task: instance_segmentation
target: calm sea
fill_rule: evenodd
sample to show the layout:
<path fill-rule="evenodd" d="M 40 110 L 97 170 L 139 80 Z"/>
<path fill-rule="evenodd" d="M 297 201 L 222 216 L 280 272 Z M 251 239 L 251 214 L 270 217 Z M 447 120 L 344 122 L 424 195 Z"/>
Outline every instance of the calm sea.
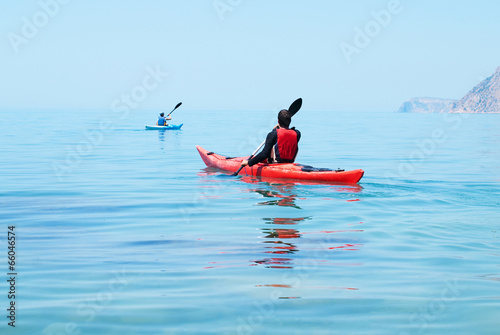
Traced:
<path fill-rule="evenodd" d="M 275 123 L 276 112 L 214 112 L 175 110 L 172 124 L 184 123 L 182 131 L 146 131 L 143 126 L 156 122 L 156 111 L 133 111 L 128 115 L 115 115 L 107 111 L 66 111 L 34 110 L 1 112 L 0 137 L 0 275 L 1 334 L 397 334 L 500 334 L 500 115 L 453 115 L 374 113 L 310 112 L 305 105 L 291 123 L 303 132 L 297 162 L 320 167 L 366 170 L 358 186 L 306 184 L 232 177 L 205 167 L 194 146 L 233 156 L 250 155 Z M 8 227 L 16 227 L 15 301 L 8 298 Z M 8 326 L 10 301 L 16 302 L 15 328 Z"/>

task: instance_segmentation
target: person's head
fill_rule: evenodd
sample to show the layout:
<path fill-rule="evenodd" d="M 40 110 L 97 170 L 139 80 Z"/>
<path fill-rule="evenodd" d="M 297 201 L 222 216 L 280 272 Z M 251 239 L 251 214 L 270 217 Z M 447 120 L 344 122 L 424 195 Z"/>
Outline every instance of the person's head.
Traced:
<path fill-rule="evenodd" d="M 283 109 L 278 114 L 278 123 L 281 127 L 288 128 L 291 122 L 291 117 L 288 111 L 289 110 Z"/>
<path fill-rule="evenodd" d="M 160 116 L 163 117 L 164 115 L 163 111 L 162 113 L 161 111 Z"/>

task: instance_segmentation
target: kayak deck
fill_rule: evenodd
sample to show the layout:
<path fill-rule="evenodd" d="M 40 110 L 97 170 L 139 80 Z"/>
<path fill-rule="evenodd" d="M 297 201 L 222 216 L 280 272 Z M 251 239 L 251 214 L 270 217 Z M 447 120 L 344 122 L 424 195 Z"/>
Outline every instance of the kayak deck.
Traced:
<path fill-rule="evenodd" d="M 285 179 L 305 180 L 312 181 L 335 182 L 355 184 L 363 177 L 364 171 L 360 169 L 348 171 L 336 171 L 328 169 L 320 169 L 305 165 L 294 163 L 285 163 L 277 164 L 259 163 L 251 167 L 247 166 L 240 171 L 240 175 L 249 175 L 261 177 L 267 177 Z M 197 149 L 202 159 L 207 166 L 217 168 L 231 172 L 236 172 L 239 168 L 242 161 L 247 157 L 229 157 L 210 152 L 198 145 Z"/>

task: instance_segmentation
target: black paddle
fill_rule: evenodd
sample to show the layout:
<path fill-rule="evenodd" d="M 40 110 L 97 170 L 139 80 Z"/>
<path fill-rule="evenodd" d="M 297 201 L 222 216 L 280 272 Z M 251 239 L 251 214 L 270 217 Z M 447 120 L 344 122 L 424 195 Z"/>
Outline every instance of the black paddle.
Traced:
<path fill-rule="evenodd" d="M 300 109 L 302 104 L 302 98 L 299 98 L 293 102 L 290 106 L 288 110 L 289 113 L 292 118 Z M 261 144 L 252 154 L 247 160 L 248 160 L 252 159 L 265 143 L 265 141 L 261 143 Z M 236 177 L 243 168 L 243 166 L 240 166 L 240 167 L 236 172 L 231 175 Z"/>
<path fill-rule="evenodd" d="M 167 117 L 171 115 L 176 109 L 182 105 L 182 102 L 179 102 L 174 108 L 167 116 Z"/>

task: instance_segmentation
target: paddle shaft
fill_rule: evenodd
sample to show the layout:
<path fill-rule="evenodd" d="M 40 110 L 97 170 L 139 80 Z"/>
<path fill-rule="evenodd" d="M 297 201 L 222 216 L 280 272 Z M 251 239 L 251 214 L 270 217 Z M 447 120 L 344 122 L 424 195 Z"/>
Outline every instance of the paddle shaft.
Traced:
<path fill-rule="evenodd" d="M 252 154 L 247 160 L 249 160 L 253 158 L 256 154 L 262 147 L 263 145 L 264 147 L 265 141 L 263 141 L 260 145 Z M 241 170 L 242 170 L 244 166 L 240 166 L 240 168 L 233 174 L 234 176 L 238 175 Z"/>

